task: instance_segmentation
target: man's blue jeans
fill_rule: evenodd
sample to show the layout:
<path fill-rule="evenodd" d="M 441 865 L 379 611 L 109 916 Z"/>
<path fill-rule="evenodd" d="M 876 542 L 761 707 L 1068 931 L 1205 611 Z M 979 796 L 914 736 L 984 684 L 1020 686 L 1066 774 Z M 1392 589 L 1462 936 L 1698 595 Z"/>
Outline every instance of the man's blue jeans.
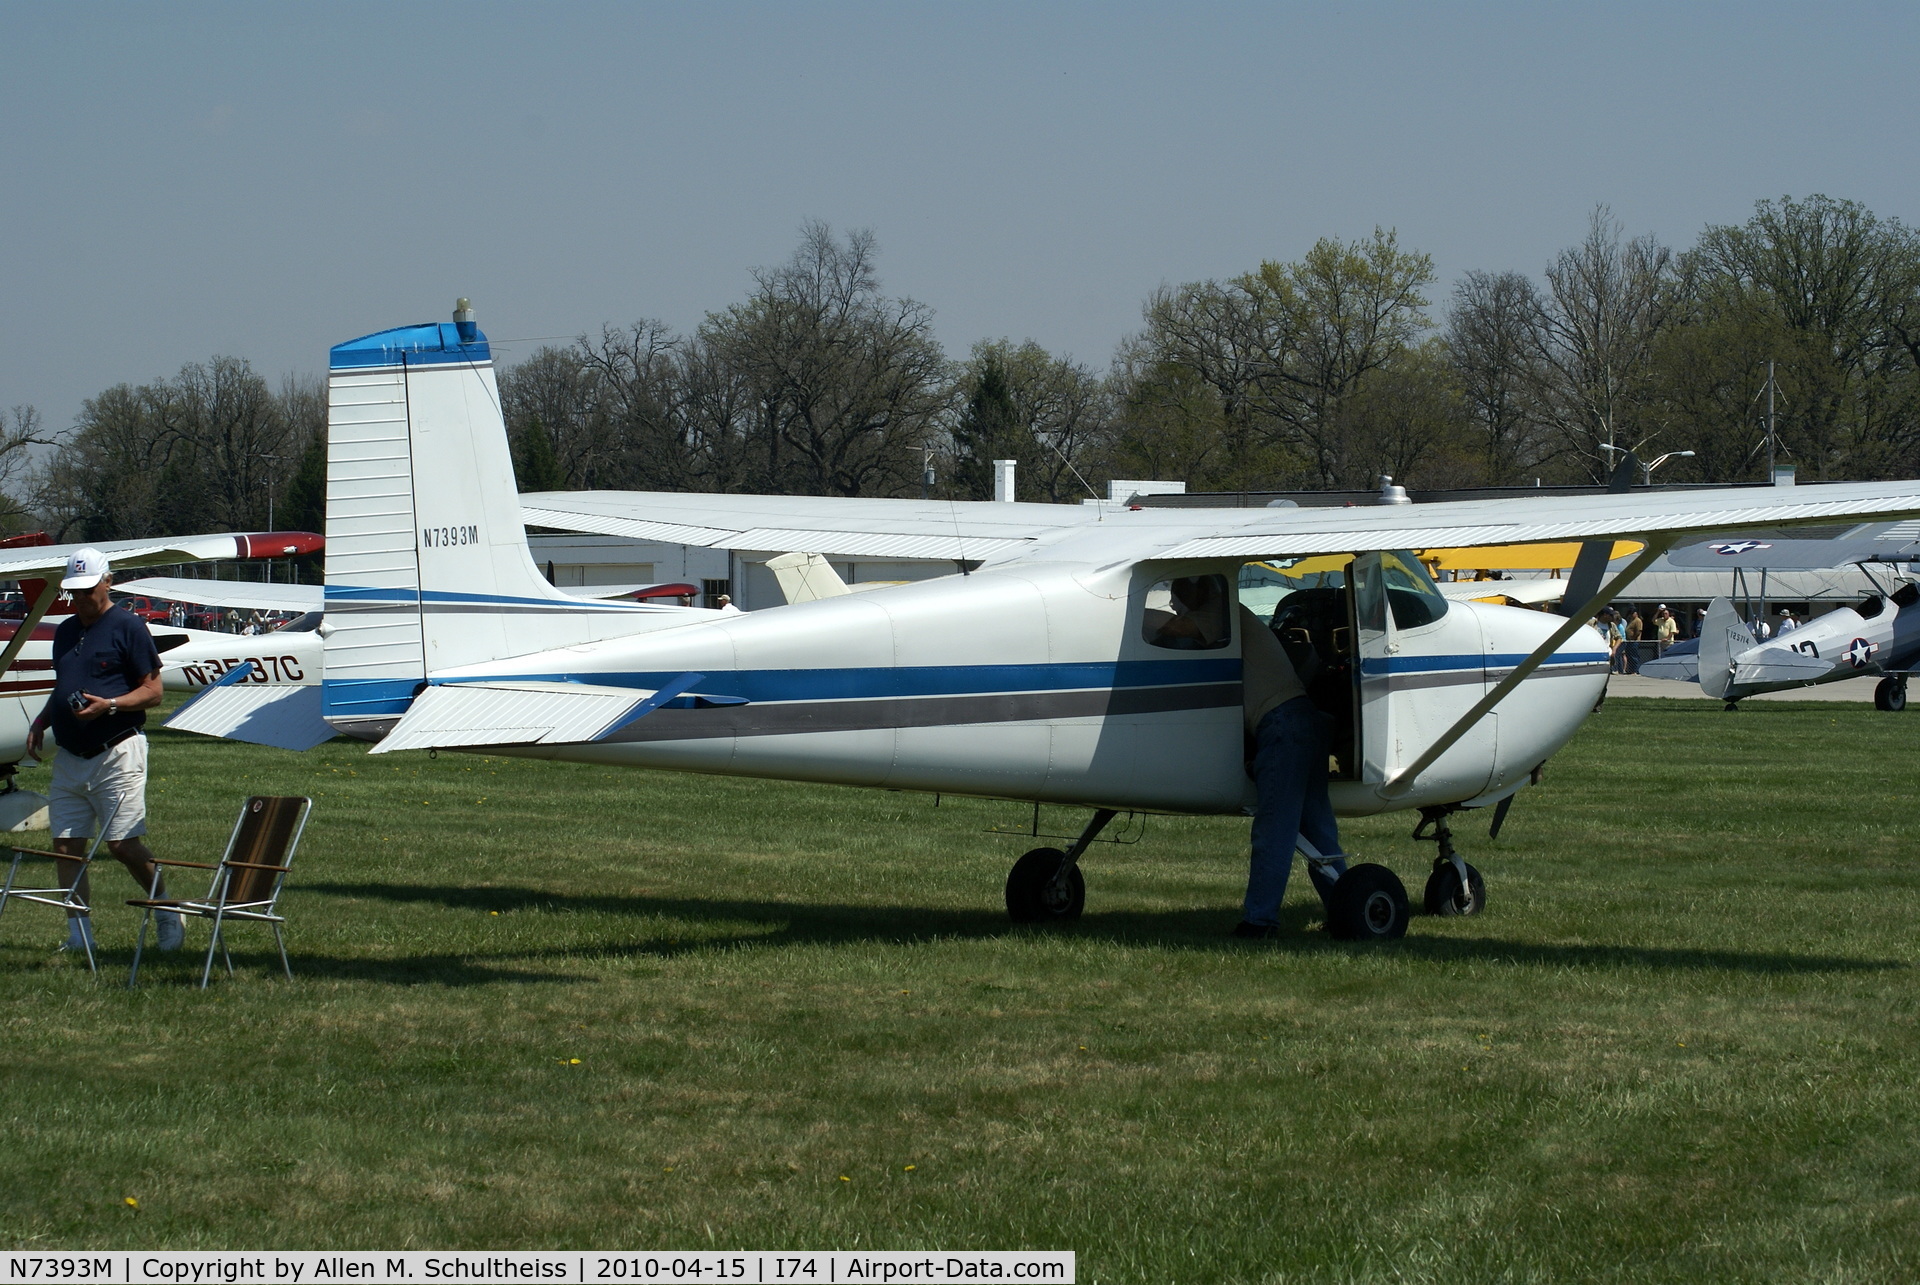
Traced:
<path fill-rule="evenodd" d="M 1257 803 L 1252 829 L 1250 870 L 1243 919 L 1256 925 L 1275 925 L 1290 874 L 1298 837 L 1302 836 L 1325 857 L 1338 857 L 1341 851 L 1337 825 L 1328 793 L 1328 769 L 1330 717 L 1314 707 L 1306 697 L 1298 697 L 1271 710 L 1257 727 L 1254 769 Z M 1335 878 L 1346 869 L 1344 860 L 1336 860 L 1327 872 L 1309 862 L 1309 877 L 1324 903 L 1329 899 Z"/>

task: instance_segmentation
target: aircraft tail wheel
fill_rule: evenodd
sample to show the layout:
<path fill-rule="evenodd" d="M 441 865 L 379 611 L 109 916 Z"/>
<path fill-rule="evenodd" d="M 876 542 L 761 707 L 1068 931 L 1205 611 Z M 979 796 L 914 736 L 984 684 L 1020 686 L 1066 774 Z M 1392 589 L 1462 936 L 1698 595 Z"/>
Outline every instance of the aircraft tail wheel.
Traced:
<path fill-rule="evenodd" d="M 1876 709 L 1885 712 L 1899 712 L 1904 709 L 1906 702 L 1906 685 L 1904 680 L 1896 678 L 1885 678 L 1876 686 L 1874 700 Z"/>
<path fill-rule="evenodd" d="M 1405 889 L 1399 878 L 1385 866 L 1368 863 L 1349 868 L 1333 886 L 1327 926 L 1330 934 L 1342 940 L 1381 941 L 1401 938 L 1405 935 L 1409 917 L 1409 905 Z"/>
<path fill-rule="evenodd" d="M 1056 848 L 1038 848 L 1025 854 L 1015 863 L 1006 881 L 1005 896 L 1009 916 L 1014 922 L 1027 923 L 1060 921 L 1078 918 L 1084 909 L 1085 891 L 1084 879 L 1077 864 L 1066 870 L 1064 878 L 1058 878 L 1067 854 Z"/>
<path fill-rule="evenodd" d="M 1427 914 L 1440 916 L 1471 915 L 1481 913 L 1486 906 L 1486 889 L 1482 873 L 1471 864 L 1466 864 L 1467 884 L 1463 894 L 1459 872 L 1450 860 L 1437 860 L 1425 887 L 1424 904 Z"/>

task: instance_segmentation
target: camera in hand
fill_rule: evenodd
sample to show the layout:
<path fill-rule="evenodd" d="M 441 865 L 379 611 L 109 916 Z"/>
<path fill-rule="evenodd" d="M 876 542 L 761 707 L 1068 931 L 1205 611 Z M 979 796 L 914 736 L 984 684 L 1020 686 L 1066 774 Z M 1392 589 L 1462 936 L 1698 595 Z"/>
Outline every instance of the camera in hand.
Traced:
<path fill-rule="evenodd" d="M 76 691 L 70 694 L 67 700 L 68 708 L 76 714 L 85 708 L 90 698 L 83 692 Z"/>

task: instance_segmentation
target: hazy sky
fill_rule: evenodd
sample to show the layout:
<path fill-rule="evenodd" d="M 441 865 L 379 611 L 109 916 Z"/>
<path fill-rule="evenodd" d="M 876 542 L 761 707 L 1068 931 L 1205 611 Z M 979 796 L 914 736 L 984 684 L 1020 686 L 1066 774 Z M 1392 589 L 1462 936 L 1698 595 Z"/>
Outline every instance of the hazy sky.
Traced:
<path fill-rule="evenodd" d="M 1146 5 L 1122 4 L 233 5 L 0 4 L 0 405 L 35 403 L 56 428 L 106 385 L 155 378 L 216 354 L 244 356 L 265 374 L 323 371 L 329 345 L 378 328 L 443 317 L 464 293 L 495 340 L 570 335 L 646 316 L 686 329 L 746 293 L 750 268 L 786 258 L 806 218 L 875 231 L 886 289 L 930 303 L 950 354 L 985 336 L 1024 337 L 1103 368 L 1152 288 L 1299 256 L 1318 236 L 1359 237 L 1380 223 L 1434 257 L 1445 290 L 1467 268 L 1540 270 L 1605 201 L 1630 227 L 1684 245 L 1708 222 L 1739 222 L 1760 197 L 1825 191 L 1908 221 L 1920 220 L 1913 138 L 1920 5 Z"/>

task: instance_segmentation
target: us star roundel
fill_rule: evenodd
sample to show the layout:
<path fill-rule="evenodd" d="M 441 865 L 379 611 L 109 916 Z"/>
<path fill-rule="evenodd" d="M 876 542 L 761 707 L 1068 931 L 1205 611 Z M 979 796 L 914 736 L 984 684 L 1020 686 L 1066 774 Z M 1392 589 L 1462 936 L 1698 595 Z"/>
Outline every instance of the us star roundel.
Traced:
<path fill-rule="evenodd" d="M 1732 556 L 1773 547 L 1770 543 L 1752 540 L 1741 540 L 1708 545 L 1711 549 L 1723 556 Z"/>
<path fill-rule="evenodd" d="M 1849 644 L 1844 654 L 1847 661 L 1855 668 L 1863 668 L 1868 664 L 1875 649 L 1874 645 L 1864 638 L 1855 638 Z"/>

